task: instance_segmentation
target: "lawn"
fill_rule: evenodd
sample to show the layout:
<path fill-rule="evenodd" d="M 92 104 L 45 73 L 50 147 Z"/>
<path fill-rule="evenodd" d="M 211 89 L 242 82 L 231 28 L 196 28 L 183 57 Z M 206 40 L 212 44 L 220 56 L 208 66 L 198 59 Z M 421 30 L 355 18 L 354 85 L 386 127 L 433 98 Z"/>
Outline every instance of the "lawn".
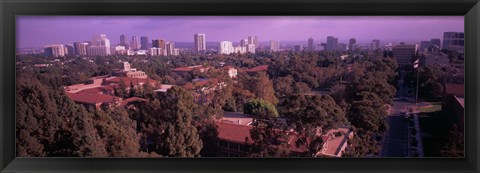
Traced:
<path fill-rule="evenodd" d="M 419 106 L 418 111 L 427 113 L 440 111 L 442 108 L 442 103 L 440 102 L 426 102 L 428 103 L 432 105 L 433 106 L 427 107 L 420 107 Z"/>

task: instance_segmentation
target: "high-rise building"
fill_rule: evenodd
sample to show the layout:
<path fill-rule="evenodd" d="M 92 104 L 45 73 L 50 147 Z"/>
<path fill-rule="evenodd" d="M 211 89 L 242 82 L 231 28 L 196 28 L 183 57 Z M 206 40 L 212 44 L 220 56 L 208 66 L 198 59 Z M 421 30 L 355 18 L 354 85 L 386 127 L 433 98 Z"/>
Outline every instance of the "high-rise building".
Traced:
<path fill-rule="evenodd" d="M 75 55 L 75 50 L 73 45 L 71 44 L 67 44 L 65 48 L 66 50 L 65 54 L 71 55 Z"/>
<path fill-rule="evenodd" d="M 101 46 L 110 47 L 110 40 L 108 39 L 107 38 L 105 34 L 101 34 L 97 35 L 94 35 L 92 41 L 92 46 Z"/>
<path fill-rule="evenodd" d="M 143 50 L 148 50 L 149 48 L 149 40 L 147 36 L 144 36 L 140 37 L 140 45 L 141 43 L 140 49 Z"/>
<path fill-rule="evenodd" d="M 230 54 L 234 52 L 234 50 L 232 42 L 228 41 L 221 41 L 219 44 L 219 48 L 218 53 L 221 54 Z"/>
<path fill-rule="evenodd" d="M 354 46 L 356 43 L 356 39 L 355 38 L 351 38 L 349 41 L 348 49 L 353 51 L 354 50 Z"/>
<path fill-rule="evenodd" d="M 375 50 L 380 49 L 380 40 L 376 39 L 374 39 L 373 41 L 372 39 L 371 50 Z"/>
<path fill-rule="evenodd" d="M 110 40 L 108 39 L 107 38 L 105 34 L 101 34 L 97 35 L 94 35 L 92 39 L 92 45 L 87 48 L 87 55 L 98 56 L 105 56 L 110 55 L 110 50 L 111 52 L 110 45 Z"/>
<path fill-rule="evenodd" d="M 87 51 L 88 43 L 78 42 L 74 42 L 74 51 L 76 55 L 87 55 Z"/>
<path fill-rule="evenodd" d="M 419 51 L 422 52 L 427 52 L 430 47 L 431 45 L 432 47 L 431 41 L 421 41 Z"/>
<path fill-rule="evenodd" d="M 439 48 L 441 48 L 441 40 L 438 38 L 434 38 L 430 40 L 431 44 L 431 46 L 435 46 L 435 45 Z"/>
<path fill-rule="evenodd" d="M 126 37 L 127 36 L 123 34 L 121 35 L 120 36 L 120 44 L 119 45 L 123 46 L 127 46 Z"/>
<path fill-rule="evenodd" d="M 149 50 L 151 56 L 160 56 L 164 55 L 164 50 L 163 48 L 154 47 L 150 48 L 150 52 Z"/>
<path fill-rule="evenodd" d="M 166 41 L 160 38 L 156 40 L 153 40 L 152 43 L 152 47 L 159 48 L 165 48 L 166 42 Z"/>
<path fill-rule="evenodd" d="M 392 52 L 394 58 L 399 66 L 399 67 L 411 65 L 413 61 L 413 59 L 416 55 L 418 47 L 418 45 L 408 45 L 402 42 L 398 45 L 394 46 Z"/>
<path fill-rule="evenodd" d="M 47 45 L 44 50 L 45 56 L 50 57 L 61 57 L 65 56 L 65 48 L 63 44 L 53 44 L 51 45 Z"/>
<path fill-rule="evenodd" d="M 202 55 L 206 53 L 206 38 L 205 34 L 199 33 L 194 35 L 194 49 L 196 54 L 202 54 Z"/>
<path fill-rule="evenodd" d="M 244 47 L 248 46 L 246 45 L 249 44 L 248 39 L 244 39 L 240 40 L 240 46 Z"/>
<path fill-rule="evenodd" d="M 254 44 L 247 44 L 246 49 L 247 52 L 250 53 L 255 53 L 255 50 L 256 48 Z"/>
<path fill-rule="evenodd" d="M 308 51 L 314 51 L 315 49 L 314 40 L 311 36 L 308 40 Z"/>
<path fill-rule="evenodd" d="M 252 44 L 256 47 L 254 48 L 258 48 L 259 47 L 258 42 L 258 37 L 256 36 L 249 36 L 248 39 L 248 44 Z"/>
<path fill-rule="evenodd" d="M 327 37 L 326 50 L 332 51 L 333 50 L 337 50 L 338 44 L 338 38 L 336 38 L 332 36 L 329 36 Z"/>
<path fill-rule="evenodd" d="M 166 45 L 166 52 L 168 56 L 175 56 L 177 55 L 175 51 L 175 44 L 172 42 L 167 42 Z"/>
<path fill-rule="evenodd" d="M 274 52 L 279 51 L 279 41 L 277 40 L 271 40 L 270 43 L 270 51 Z"/>
<path fill-rule="evenodd" d="M 444 32 L 443 45 L 442 49 L 457 50 L 463 50 L 464 46 L 464 33 L 462 32 Z"/>
<path fill-rule="evenodd" d="M 131 48 L 134 50 L 139 50 L 141 46 L 140 41 L 140 40 L 137 36 L 133 36 L 132 39 L 131 44 Z"/>

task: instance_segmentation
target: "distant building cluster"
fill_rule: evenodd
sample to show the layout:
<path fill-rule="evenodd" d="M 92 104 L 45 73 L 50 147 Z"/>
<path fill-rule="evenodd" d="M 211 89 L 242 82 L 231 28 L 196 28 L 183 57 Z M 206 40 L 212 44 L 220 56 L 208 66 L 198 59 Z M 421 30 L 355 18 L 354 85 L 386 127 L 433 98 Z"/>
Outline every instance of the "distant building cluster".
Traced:
<path fill-rule="evenodd" d="M 45 56 L 50 57 L 61 57 L 69 55 L 72 56 L 97 56 L 120 55 L 139 55 L 162 56 L 177 56 L 180 54 L 180 50 L 175 48 L 175 44 L 172 42 L 167 42 L 162 39 L 153 40 L 151 45 L 148 37 L 146 36 L 136 37 L 138 36 L 132 36 L 130 43 L 127 43 L 127 36 L 122 34 L 120 37 L 120 44 L 112 46 L 110 41 L 105 34 L 93 35 L 92 41 L 74 42 L 72 46 L 72 44 L 62 45 L 64 44 L 58 44 L 46 45 L 44 48 L 44 52 Z"/>
<path fill-rule="evenodd" d="M 237 53 L 241 54 L 248 53 L 255 53 L 258 48 L 259 48 L 258 37 L 256 36 L 249 36 L 248 38 L 240 40 L 240 44 L 237 46 L 233 46 L 233 43 L 229 41 L 223 41 L 219 42 L 218 53 L 221 54 L 226 54 Z"/>

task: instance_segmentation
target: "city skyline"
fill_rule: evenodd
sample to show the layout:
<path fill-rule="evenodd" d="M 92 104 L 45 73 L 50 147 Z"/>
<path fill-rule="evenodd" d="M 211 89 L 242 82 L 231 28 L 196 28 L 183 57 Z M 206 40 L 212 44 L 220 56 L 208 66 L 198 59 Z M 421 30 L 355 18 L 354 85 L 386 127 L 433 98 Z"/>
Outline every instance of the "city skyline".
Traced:
<path fill-rule="evenodd" d="M 359 42 L 370 42 L 374 39 L 387 40 L 429 40 L 433 38 L 443 39 L 443 32 L 453 31 L 464 32 L 464 16 L 308 16 L 304 17 L 296 16 L 198 16 L 122 16 L 118 17 L 106 16 L 21 16 L 17 18 L 17 48 L 38 47 L 50 44 L 63 44 L 89 40 L 94 34 L 106 34 L 114 46 L 120 43 L 120 35 L 125 34 L 128 41 L 134 36 L 140 37 L 145 36 L 152 40 L 161 38 L 175 42 L 193 42 L 192 36 L 197 33 L 204 33 L 208 37 L 206 42 L 232 41 L 236 43 L 249 36 L 258 36 L 258 42 L 266 43 L 271 40 L 290 41 L 297 41 L 306 40 L 311 37 L 317 42 L 325 42 L 328 35 L 339 39 L 338 43 L 348 43 L 349 38 L 354 38 Z"/>

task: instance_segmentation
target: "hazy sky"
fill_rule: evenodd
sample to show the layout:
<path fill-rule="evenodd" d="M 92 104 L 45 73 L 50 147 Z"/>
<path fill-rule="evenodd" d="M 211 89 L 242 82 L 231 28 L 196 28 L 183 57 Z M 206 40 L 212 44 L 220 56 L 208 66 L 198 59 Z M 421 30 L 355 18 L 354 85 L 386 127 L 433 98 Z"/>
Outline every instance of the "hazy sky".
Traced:
<path fill-rule="evenodd" d="M 291 41 L 307 40 L 311 36 L 317 41 L 325 42 L 327 36 L 339 37 L 339 42 L 347 43 L 349 38 L 355 38 L 360 42 L 374 39 L 387 40 L 428 40 L 432 38 L 443 38 L 443 32 L 450 31 L 464 31 L 464 16 L 388 16 L 383 17 L 377 16 L 273 16 L 17 16 L 17 48 L 44 46 L 48 44 L 71 44 L 75 41 L 91 41 L 93 34 L 106 34 L 112 45 L 118 44 L 120 34 L 126 34 L 131 41 L 131 36 L 148 36 L 150 40 L 160 38 L 175 42 L 193 42 L 193 34 L 198 33 L 205 33 L 207 42 L 228 41 L 236 42 L 251 35 L 257 35 L 260 42 L 265 42 L 270 40 Z"/>

